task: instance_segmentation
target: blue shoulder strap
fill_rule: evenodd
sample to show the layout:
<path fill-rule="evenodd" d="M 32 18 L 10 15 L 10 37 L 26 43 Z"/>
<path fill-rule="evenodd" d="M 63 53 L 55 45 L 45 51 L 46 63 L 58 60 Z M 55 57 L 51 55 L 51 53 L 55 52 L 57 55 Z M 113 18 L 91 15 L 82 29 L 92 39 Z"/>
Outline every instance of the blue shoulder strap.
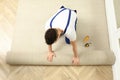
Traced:
<path fill-rule="evenodd" d="M 67 24 L 63 33 L 64 34 L 65 34 L 69 25 L 71 16 L 71 10 L 69 10 L 69 12 Z"/>
<path fill-rule="evenodd" d="M 71 16 L 71 10 L 69 8 L 69 12 L 68 19 L 64 32 L 62 33 L 65 34 L 69 25 Z M 60 13 L 66 9 L 67 8 L 64 8 L 56 14 L 52 19 L 50 23 L 50 27 L 52 28 L 52 23 L 56 16 Z"/>
<path fill-rule="evenodd" d="M 52 28 L 52 23 L 56 16 L 60 13 L 66 9 L 67 8 L 64 8 L 56 14 L 52 19 L 50 23 L 50 27 Z"/>

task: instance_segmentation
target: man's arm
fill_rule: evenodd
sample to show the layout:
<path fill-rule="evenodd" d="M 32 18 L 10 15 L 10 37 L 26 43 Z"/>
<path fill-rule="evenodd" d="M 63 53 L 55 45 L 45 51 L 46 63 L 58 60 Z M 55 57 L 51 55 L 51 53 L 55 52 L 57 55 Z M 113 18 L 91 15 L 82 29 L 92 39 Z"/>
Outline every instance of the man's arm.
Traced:
<path fill-rule="evenodd" d="M 52 62 L 54 55 L 56 58 L 56 56 L 53 50 L 52 49 L 52 45 L 48 45 L 48 53 L 47 60 L 51 62 Z"/>
<path fill-rule="evenodd" d="M 48 51 L 51 52 L 52 52 L 52 45 L 48 45 Z"/>
<path fill-rule="evenodd" d="M 76 41 L 71 41 L 71 43 L 73 50 L 74 56 L 72 62 L 73 64 L 78 65 L 79 64 L 79 60 L 77 48 Z"/>

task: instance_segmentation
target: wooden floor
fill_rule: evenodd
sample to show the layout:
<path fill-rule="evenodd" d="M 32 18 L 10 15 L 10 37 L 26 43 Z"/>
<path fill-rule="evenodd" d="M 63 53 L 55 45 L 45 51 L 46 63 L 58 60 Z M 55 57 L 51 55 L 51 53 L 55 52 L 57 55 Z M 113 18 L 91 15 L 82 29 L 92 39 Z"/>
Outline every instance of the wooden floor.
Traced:
<path fill-rule="evenodd" d="M 1 55 L 4 53 L 0 53 L 0 80 L 113 80 L 112 69 L 112 67 L 110 66 L 73 66 L 75 67 L 71 66 L 11 66 L 7 64 L 6 64 L 5 60 L 5 56 Z M 17 10 L 18 0 L 0 0 L 0 28 L 11 40 L 12 38 L 12 34 L 14 30 L 15 26 L 15 22 L 16 14 Z M 4 37 L 5 36 L 0 36 L 0 38 Z"/>

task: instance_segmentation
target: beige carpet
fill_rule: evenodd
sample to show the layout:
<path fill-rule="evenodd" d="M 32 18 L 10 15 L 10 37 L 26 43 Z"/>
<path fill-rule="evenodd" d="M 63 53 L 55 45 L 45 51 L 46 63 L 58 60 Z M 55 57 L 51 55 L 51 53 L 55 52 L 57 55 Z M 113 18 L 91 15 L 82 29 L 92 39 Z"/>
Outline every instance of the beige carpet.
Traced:
<path fill-rule="evenodd" d="M 65 44 L 64 39 L 65 38 L 62 38 L 55 44 L 53 48 L 56 52 L 57 56 L 52 63 L 51 63 L 46 60 L 47 50 L 47 45 L 45 44 L 44 37 L 44 27 L 45 23 L 49 17 L 57 11 L 61 5 L 63 5 L 70 8 L 75 9 L 78 11 L 78 15 L 77 34 L 77 42 L 78 50 L 80 58 L 80 65 L 110 65 L 114 64 L 115 60 L 114 54 L 113 53 L 109 48 L 109 44 L 107 28 L 106 21 L 104 0 L 98 1 L 94 0 L 90 1 L 84 0 L 85 1 L 79 0 L 74 0 L 76 1 L 71 0 L 67 1 L 61 0 L 62 1 L 54 0 L 51 1 L 47 0 L 43 0 L 45 1 L 39 0 L 20 0 L 19 2 L 17 16 L 16 27 L 12 43 L 11 51 L 9 52 L 8 53 L 7 58 L 7 62 L 10 64 L 18 64 L 37 65 L 71 65 L 72 56 L 73 56 L 72 50 L 70 45 Z M 92 44 L 87 48 L 84 47 L 82 42 L 83 38 L 87 35 L 91 36 L 90 37 L 90 41 Z"/>

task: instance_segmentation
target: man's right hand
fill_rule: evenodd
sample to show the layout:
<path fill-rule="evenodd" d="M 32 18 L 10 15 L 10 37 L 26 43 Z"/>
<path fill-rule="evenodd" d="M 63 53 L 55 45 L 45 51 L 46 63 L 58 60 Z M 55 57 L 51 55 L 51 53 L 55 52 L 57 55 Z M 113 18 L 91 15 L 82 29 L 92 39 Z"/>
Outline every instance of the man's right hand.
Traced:
<path fill-rule="evenodd" d="M 54 51 L 50 52 L 49 52 L 47 56 L 47 60 L 51 62 L 52 62 L 54 56 L 55 57 L 56 57 L 56 53 L 55 55 Z"/>

